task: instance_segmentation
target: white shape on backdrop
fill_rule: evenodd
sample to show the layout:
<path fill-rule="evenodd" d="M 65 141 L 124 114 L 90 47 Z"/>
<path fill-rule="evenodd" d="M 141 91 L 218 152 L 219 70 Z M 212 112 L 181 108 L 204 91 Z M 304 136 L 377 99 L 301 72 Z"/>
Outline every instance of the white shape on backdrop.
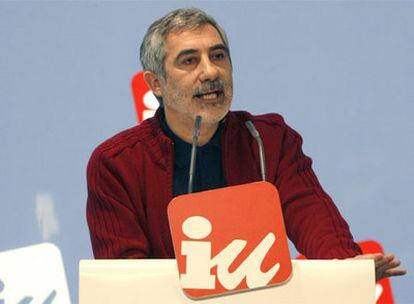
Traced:
<path fill-rule="evenodd" d="M 71 304 L 62 258 L 60 251 L 56 246 L 50 243 L 44 243 L 36 245 L 3 252 L 0 253 L 0 303 L 7 303 L 54 304 L 54 303 L 65 304 Z"/>
<path fill-rule="evenodd" d="M 375 289 L 375 298 L 376 302 L 378 301 L 381 296 L 383 292 L 383 288 L 381 284 L 376 284 Z"/>
<path fill-rule="evenodd" d="M 36 208 L 36 216 L 38 224 L 39 229 L 42 236 L 43 241 L 47 241 L 55 234 L 59 233 L 59 223 L 55 211 L 53 198 L 50 193 L 38 193 L 35 198 Z"/>
<path fill-rule="evenodd" d="M 150 90 L 144 95 L 143 100 L 144 106 L 150 110 L 144 110 L 143 113 L 143 120 L 153 117 L 156 111 L 159 106 L 159 103 L 152 91 L 153 90 Z"/>

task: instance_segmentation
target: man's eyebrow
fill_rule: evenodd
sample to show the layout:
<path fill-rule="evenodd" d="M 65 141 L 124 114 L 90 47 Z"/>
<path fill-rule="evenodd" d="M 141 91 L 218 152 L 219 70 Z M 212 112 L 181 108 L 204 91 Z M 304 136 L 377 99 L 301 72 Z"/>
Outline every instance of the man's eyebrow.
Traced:
<path fill-rule="evenodd" d="M 175 60 L 177 61 L 182 57 L 186 55 L 193 54 L 193 53 L 197 53 L 197 50 L 195 49 L 186 49 L 188 50 L 183 50 L 177 55 Z"/>
<path fill-rule="evenodd" d="M 177 61 L 182 57 L 188 55 L 193 54 L 198 52 L 198 50 L 194 49 L 186 49 L 188 50 L 183 50 L 178 53 L 175 60 Z M 220 50 L 224 50 L 228 55 L 228 48 L 223 44 L 218 44 L 209 48 L 210 51 Z"/>
<path fill-rule="evenodd" d="M 210 46 L 210 51 L 219 50 L 224 50 L 228 55 L 229 51 L 228 53 L 228 48 L 223 44 L 219 44 L 215 45 L 211 47 Z"/>

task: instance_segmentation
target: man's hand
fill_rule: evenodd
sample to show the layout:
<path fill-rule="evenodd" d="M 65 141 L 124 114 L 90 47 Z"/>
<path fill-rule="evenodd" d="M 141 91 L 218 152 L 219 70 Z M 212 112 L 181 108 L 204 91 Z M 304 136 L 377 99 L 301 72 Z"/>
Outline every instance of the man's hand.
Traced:
<path fill-rule="evenodd" d="M 376 278 L 376 282 L 384 278 L 394 276 L 399 276 L 407 274 L 405 269 L 395 269 L 402 263 L 395 258 L 393 254 L 388 254 L 376 253 L 374 254 L 364 254 L 353 257 L 355 259 L 374 259 L 375 264 Z"/>

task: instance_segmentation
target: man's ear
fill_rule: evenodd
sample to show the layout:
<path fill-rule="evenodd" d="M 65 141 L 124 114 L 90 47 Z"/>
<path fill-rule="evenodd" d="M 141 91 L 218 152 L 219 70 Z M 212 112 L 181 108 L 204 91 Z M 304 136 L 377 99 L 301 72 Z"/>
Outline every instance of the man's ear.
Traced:
<path fill-rule="evenodd" d="M 143 76 L 145 81 L 150 87 L 153 92 L 156 96 L 162 97 L 162 93 L 161 89 L 160 80 L 158 76 L 154 73 L 150 71 L 144 71 L 144 72 Z"/>

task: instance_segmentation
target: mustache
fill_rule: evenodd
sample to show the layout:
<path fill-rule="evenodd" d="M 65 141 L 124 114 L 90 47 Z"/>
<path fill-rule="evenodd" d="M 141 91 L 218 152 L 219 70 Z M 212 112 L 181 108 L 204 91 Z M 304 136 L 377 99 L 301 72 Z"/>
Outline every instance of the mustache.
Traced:
<path fill-rule="evenodd" d="M 214 79 L 216 80 L 208 81 L 204 82 L 200 87 L 196 88 L 194 95 L 200 95 L 215 91 L 224 91 L 225 86 L 226 86 L 224 82 L 223 81 L 219 79 Z"/>

